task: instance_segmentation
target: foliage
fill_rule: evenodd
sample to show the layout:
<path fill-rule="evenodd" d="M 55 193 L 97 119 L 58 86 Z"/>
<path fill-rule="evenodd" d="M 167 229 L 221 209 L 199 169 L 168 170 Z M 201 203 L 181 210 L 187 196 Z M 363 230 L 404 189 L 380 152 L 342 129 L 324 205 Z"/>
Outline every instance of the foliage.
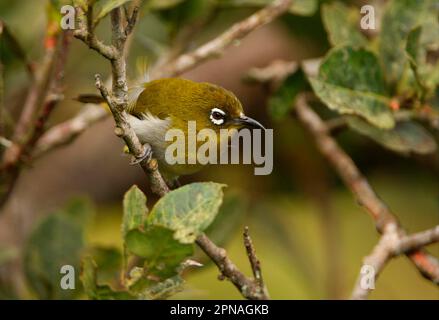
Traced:
<path fill-rule="evenodd" d="M 34 297 L 41 299 L 69 299 L 87 297 L 93 299 L 164 299 L 181 290 L 184 284 L 183 273 L 188 266 L 194 265 L 190 258 L 194 256 L 194 241 L 204 231 L 216 243 L 221 245 L 229 239 L 239 225 L 246 210 L 240 194 L 223 200 L 223 185 L 211 182 L 190 184 L 172 191 L 148 210 L 146 195 L 135 185 L 126 193 L 123 202 L 123 218 L 121 226 L 123 249 L 89 245 L 85 239 L 85 232 L 93 220 L 93 209 L 85 199 L 78 199 L 68 203 L 66 207 L 42 219 L 30 234 L 23 251 L 0 247 L 0 266 L 8 263 L 22 254 L 26 282 Z M 439 115 L 439 63 L 438 59 L 439 41 L 438 8 L 434 0 L 417 1 L 405 0 L 388 1 L 380 24 L 381 30 L 368 34 L 360 29 L 360 9 L 340 1 L 325 2 L 318 11 L 319 0 L 295 0 L 289 11 L 294 15 L 318 18 L 316 13 L 321 12 L 321 19 L 332 47 L 322 60 L 317 75 L 310 76 L 301 68 L 284 79 L 268 100 L 269 111 L 273 119 L 280 120 L 287 116 L 299 93 L 311 89 L 332 114 L 344 120 L 347 127 L 388 149 L 403 154 L 432 154 L 436 149 L 436 141 L 424 123 L 418 122 L 420 114 Z M 177 41 L 181 40 L 179 36 L 198 32 L 211 22 L 218 11 L 234 8 L 258 8 L 269 4 L 272 0 L 146 0 L 142 9 L 141 22 L 149 25 L 136 35 L 144 53 L 145 49 L 155 50 L 158 58 Z M 16 60 L 32 71 L 27 56 L 28 48 L 24 49 L 8 25 L 0 20 L 0 48 L 1 66 Z M 87 1 L 94 3 L 94 23 L 104 20 L 114 8 L 131 5 L 130 0 L 73 0 L 74 5 L 85 7 Z M 80 282 L 75 283 L 76 290 L 60 289 L 61 269 L 63 265 L 72 265 L 76 273 L 81 270 Z M 60 18 L 59 6 L 72 2 L 67 0 L 49 0 L 47 8 L 48 26 L 56 26 Z M 194 37 L 177 49 L 187 50 L 198 39 Z M 15 293 L 4 292 L 3 282 L 0 286 L 0 297 L 16 297 Z M 262 229 L 267 233 L 266 213 L 265 209 Z M 0 90 L 0 108 L 3 108 L 3 84 Z M 283 237 L 282 233 L 275 229 L 272 236 Z M 292 234 L 289 228 L 285 233 Z"/>
<path fill-rule="evenodd" d="M 63 275 L 60 272 L 62 266 L 67 265 L 73 266 L 74 270 L 78 272 L 80 265 L 80 257 L 85 247 L 84 236 L 84 231 L 87 219 L 92 213 L 92 209 L 87 201 L 79 199 L 71 202 L 63 209 L 48 216 L 41 220 L 39 224 L 31 234 L 24 249 L 24 264 L 26 280 L 38 298 L 43 299 L 71 299 L 78 296 L 81 290 L 63 290 L 59 284 Z M 76 282 L 75 289 L 80 286 L 79 282 Z"/>
<path fill-rule="evenodd" d="M 415 121 L 420 112 L 430 112 L 432 117 L 437 115 L 435 102 L 439 80 L 439 60 L 428 58 L 430 53 L 435 52 L 439 49 L 439 30 L 437 18 L 438 10 L 433 1 L 390 1 L 386 7 L 381 24 L 381 33 L 369 41 L 360 29 L 360 17 L 358 8 L 336 2 L 322 5 L 322 19 L 333 47 L 325 56 L 320 66 L 317 76 L 309 76 L 308 79 L 314 92 L 327 107 L 344 117 L 349 127 L 353 130 L 372 139 L 388 149 L 402 153 L 415 153 L 426 154 L 436 151 L 436 142 L 429 132 Z M 301 78 L 297 72 L 285 80 L 278 92 L 271 99 L 271 107 L 276 106 L 274 117 L 283 117 L 289 109 L 299 84 L 291 80 Z M 283 92 L 287 92 L 289 100 L 282 100 Z M 400 115 L 402 111 L 410 116 L 401 119 Z"/>
<path fill-rule="evenodd" d="M 297 95 L 308 87 L 306 80 L 306 77 L 303 71 L 301 69 L 288 76 L 276 91 L 271 95 L 269 99 L 268 104 L 269 111 L 274 120 L 279 120 L 283 118 L 288 114 L 291 109 L 291 105 L 295 102 L 295 99 Z"/>
<path fill-rule="evenodd" d="M 196 237 L 211 224 L 218 212 L 223 196 L 222 189 L 224 185 L 208 182 L 190 184 L 172 191 L 158 201 L 149 213 L 146 204 L 146 196 L 134 185 L 125 195 L 123 204 L 124 210 L 122 225 L 122 235 L 124 245 L 122 279 L 123 290 L 113 291 L 110 286 L 98 284 L 98 274 L 101 270 L 90 255 L 83 260 L 83 269 L 81 278 L 87 295 L 94 299 L 111 299 L 128 298 L 157 299 L 165 297 L 180 290 L 184 282 L 180 275 L 187 265 L 186 261 L 193 253 L 193 247 Z"/>

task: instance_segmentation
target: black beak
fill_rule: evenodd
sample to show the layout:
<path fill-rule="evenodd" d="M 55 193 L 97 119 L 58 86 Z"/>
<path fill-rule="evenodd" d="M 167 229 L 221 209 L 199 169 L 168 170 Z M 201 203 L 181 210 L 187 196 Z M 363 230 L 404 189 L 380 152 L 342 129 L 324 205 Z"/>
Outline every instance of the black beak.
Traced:
<path fill-rule="evenodd" d="M 264 130 L 265 130 L 265 127 L 260 123 L 254 119 L 246 116 L 242 116 L 238 118 L 232 120 L 232 123 L 235 124 L 251 128 L 258 128 Z"/>

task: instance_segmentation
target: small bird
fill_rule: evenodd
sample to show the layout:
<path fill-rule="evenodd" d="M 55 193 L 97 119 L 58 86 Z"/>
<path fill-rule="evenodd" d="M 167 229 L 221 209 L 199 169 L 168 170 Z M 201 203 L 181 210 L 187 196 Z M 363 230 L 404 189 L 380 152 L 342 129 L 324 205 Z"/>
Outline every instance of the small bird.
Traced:
<path fill-rule="evenodd" d="M 128 104 L 129 122 L 142 144 L 150 144 L 153 157 L 157 159 L 161 173 L 167 181 L 172 181 L 180 176 L 195 173 L 204 166 L 198 163 L 189 165 L 187 161 L 183 164 L 168 164 L 165 158 L 166 149 L 172 142 L 165 139 L 166 132 L 170 129 L 179 129 L 185 134 L 187 142 L 188 128 L 188 121 L 196 121 L 196 131 L 206 128 L 214 130 L 219 137 L 220 129 L 240 129 L 245 127 L 265 129 L 259 122 L 245 115 L 241 103 L 233 93 L 219 86 L 205 82 L 201 83 L 181 78 L 165 78 L 144 83 L 129 90 Z"/>

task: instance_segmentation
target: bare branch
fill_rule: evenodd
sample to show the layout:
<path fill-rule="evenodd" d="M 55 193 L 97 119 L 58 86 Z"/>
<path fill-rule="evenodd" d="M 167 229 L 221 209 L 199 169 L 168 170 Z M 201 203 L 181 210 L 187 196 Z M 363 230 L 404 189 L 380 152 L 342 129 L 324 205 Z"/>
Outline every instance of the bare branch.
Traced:
<path fill-rule="evenodd" d="M 253 300 L 266 300 L 270 298 L 262 281 L 262 276 L 260 280 L 249 278 L 243 274 L 233 262 L 227 257 L 227 253 L 225 249 L 217 247 L 204 233 L 197 238 L 196 243 L 217 266 L 221 273 L 220 280 L 226 278 L 232 282 L 245 298 Z M 252 247 L 253 254 L 254 250 Z"/>
<path fill-rule="evenodd" d="M 134 29 L 135 25 L 136 25 L 139 11 L 139 9 L 136 5 L 133 9 L 133 11 L 129 17 L 127 17 L 127 25 L 125 31 L 125 36 L 127 37 L 131 34 Z"/>
<path fill-rule="evenodd" d="M 70 32 L 63 32 L 61 37 L 63 41 L 57 50 L 56 45 L 58 41 L 58 35 L 50 35 L 52 41 L 45 41 L 51 45 L 46 45 L 46 50 L 45 61 L 42 68 L 30 89 L 21 115 L 13 134 L 12 141 L 12 145 L 5 151 L 0 168 L 2 187 L 0 191 L 0 208 L 4 205 L 12 191 L 18 178 L 24 161 L 31 156 L 36 143 L 43 133 L 47 120 L 59 101 L 63 99 L 62 92 L 63 90 L 62 85 L 64 74 L 64 69 L 68 52 L 70 40 Z"/>
<path fill-rule="evenodd" d="M 373 284 L 376 280 L 388 261 L 392 258 L 392 249 L 395 245 L 399 238 L 396 225 L 392 224 L 383 234 L 377 244 L 373 249 L 371 254 L 364 258 L 362 270 L 365 265 L 374 271 L 373 277 L 374 275 Z M 362 275 L 360 274 L 358 278 L 352 294 L 350 299 L 357 300 L 362 300 L 366 299 L 370 291 L 375 286 L 369 287 L 362 283 Z"/>
<path fill-rule="evenodd" d="M 38 141 L 32 156 L 34 159 L 39 157 L 56 148 L 60 147 L 69 143 L 93 124 L 106 118 L 108 114 L 102 107 L 94 105 L 85 105 L 80 113 L 74 117 L 66 121 L 56 125 L 45 132 Z"/>
<path fill-rule="evenodd" d="M 398 233 L 400 237 L 405 236 L 405 231 L 399 224 L 395 216 L 381 199 L 376 194 L 350 157 L 344 152 L 333 137 L 331 137 L 328 129 L 325 124 L 315 112 L 308 106 L 305 95 L 300 95 L 297 99 L 295 108 L 298 118 L 309 132 L 312 134 L 321 153 L 327 158 L 329 162 L 335 169 L 340 177 L 356 198 L 358 203 L 365 208 L 375 222 L 377 229 L 380 233 L 384 233 L 386 229 L 389 225 L 393 225 L 398 226 Z M 439 264 L 436 259 L 420 249 L 413 252 L 407 252 L 406 254 L 419 270 L 423 276 L 439 285 Z"/>
<path fill-rule="evenodd" d="M 80 6 L 76 8 L 77 12 L 78 22 L 78 28 L 74 32 L 74 36 L 79 39 L 86 43 L 89 47 L 97 52 L 103 56 L 107 59 L 111 60 L 115 58 L 115 49 L 111 46 L 106 45 L 101 41 L 97 39 L 94 33 L 94 28 L 92 19 L 92 6 L 88 5 L 87 12 L 84 12 Z"/>
<path fill-rule="evenodd" d="M 244 20 L 235 24 L 219 36 L 191 52 L 180 56 L 172 62 L 159 69 L 152 72 L 152 77 L 157 78 L 166 77 L 172 75 L 179 75 L 198 65 L 208 59 L 221 54 L 225 48 L 234 43 L 236 43 L 257 28 L 269 23 L 279 16 L 286 12 L 289 8 L 291 4 L 292 0 L 276 0 L 271 4 L 255 13 Z"/>
<path fill-rule="evenodd" d="M 287 77 L 295 72 L 299 67 L 299 63 L 296 61 L 291 61 L 275 60 L 266 67 L 262 68 L 251 68 L 246 74 L 244 78 L 245 81 L 252 83 L 252 82 L 265 84 L 266 83 L 274 83 L 276 84 L 281 82 Z"/>
<path fill-rule="evenodd" d="M 251 238 L 249 234 L 249 228 L 246 226 L 244 230 L 244 234 L 243 235 L 244 239 L 244 243 L 250 263 L 255 281 L 256 282 L 257 282 L 261 292 L 264 292 L 265 297 L 269 297 L 268 292 L 263 280 L 261 268 L 259 259 L 257 258 L 254 246 Z"/>
<path fill-rule="evenodd" d="M 67 60 L 67 56 L 71 40 L 71 33 L 66 31 L 62 33 L 60 47 L 57 59 L 54 68 L 54 74 L 50 82 L 49 92 L 46 97 L 46 100 L 34 126 L 31 136 L 23 147 L 23 153 L 30 157 L 31 154 L 37 142 L 43 134 L 45 130 L 46 124 L 52 112 L 59 102 L 64 99 L 62 94 L 63 90 L 62 86 L 64 78 L 64 68 Z"/>
<path fill-rule="evenodd" d="M 429 230 L 409 235 L 402 237 L 397 244 L 394 249 L 394 255 L 398 255 L 412 251 L 434 243 L 439 242 L 439 224 L 436 227 Z"/>
<path fill-rule="evenodd" d="M 275 60 L 266 66 L 259 68 L 251 68 L 247 73 L 243 79 L 251 83 L 260 83 L 264 84 L 268 83 L 272 83 L 276 84 L 281 82 L 287 77 L 297 71 L 300 66 L 308 76 L 315 76 L 321 63 L 322 58 L 313 58 L 300 61 L 294 61 Z"/>
<path fill-rule="evenodd" d="M 425 246 L 439 241 L 439 225 L 432 229 L 406 236 L 399 237 L 397 225 L 389 225 L 370 255 L 364 258 L 363 265 L 373 268 L 374 272 L 374 280 L 376 280 L 390 259 L 404 253 L 419 249 Z M 351 296 L 351 299 L 360 300 L 367 299 L 370 289 L 362 284 L 362 275 L 360 274 Z"/>

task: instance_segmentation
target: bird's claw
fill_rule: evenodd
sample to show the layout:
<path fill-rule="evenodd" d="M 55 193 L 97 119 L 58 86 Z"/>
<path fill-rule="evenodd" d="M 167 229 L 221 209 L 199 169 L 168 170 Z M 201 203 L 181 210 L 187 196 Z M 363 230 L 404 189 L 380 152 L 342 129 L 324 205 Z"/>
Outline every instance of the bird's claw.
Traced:
<path fill-rule="evenodd" d="M 144 160 L 148 160 L 149 161 L 152 157 L 152 151 L 151 147 L 147 144 L 145 145 L 144 146 L 144 152 L 142 156 L 138 157 L 133 157 L 130 163 L 130 165 L 135 165 L 140 163 L 144 161 Z"/>

